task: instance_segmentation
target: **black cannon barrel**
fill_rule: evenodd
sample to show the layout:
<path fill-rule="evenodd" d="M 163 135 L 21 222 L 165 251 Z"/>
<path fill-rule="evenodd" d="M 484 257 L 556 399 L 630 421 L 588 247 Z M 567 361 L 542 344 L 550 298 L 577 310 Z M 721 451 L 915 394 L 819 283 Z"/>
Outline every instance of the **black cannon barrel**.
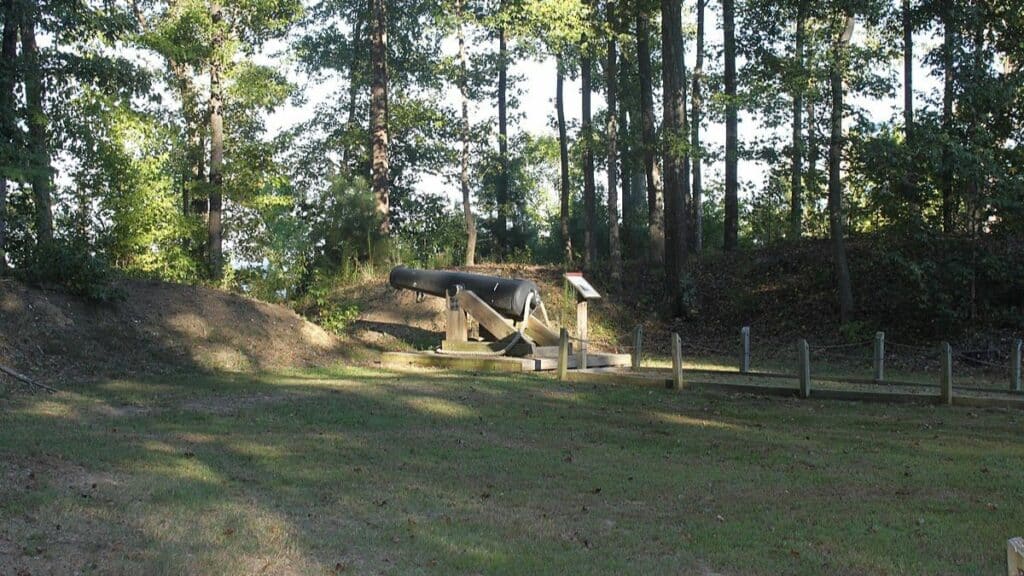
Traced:
<path fill-rule="evenodd" d="M 503 316 L 514 319 L 522 319 L 538 305 L 540 300 L 539 290 L 536 284 L 530 280 L 506 278 L 465 272 L 425 270 L 397 266 L 390 272 L 389 283 L 395 288 L 412 290 L 439 297 L 444 297 L 449 293 L 454 293 L 457 286 L 473 292 Z"/>

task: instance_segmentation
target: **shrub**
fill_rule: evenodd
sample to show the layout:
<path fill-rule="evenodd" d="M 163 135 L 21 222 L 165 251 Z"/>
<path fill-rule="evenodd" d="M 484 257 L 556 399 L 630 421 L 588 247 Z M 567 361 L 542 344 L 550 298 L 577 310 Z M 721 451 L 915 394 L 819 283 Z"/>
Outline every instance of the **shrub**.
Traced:
<path fill-rule="evenodd" d="M 111 267 L 103 256 L 93 251 L 86 242 L 74 239 L 57 239 L 34 249 L 24 273 L 25 280 L 38 285 L 58 285 L 69 293 L 97 302 L 108 302 L 124 299 L 125 295 L 123 290 L 113 284 L 114 275 Z"/>

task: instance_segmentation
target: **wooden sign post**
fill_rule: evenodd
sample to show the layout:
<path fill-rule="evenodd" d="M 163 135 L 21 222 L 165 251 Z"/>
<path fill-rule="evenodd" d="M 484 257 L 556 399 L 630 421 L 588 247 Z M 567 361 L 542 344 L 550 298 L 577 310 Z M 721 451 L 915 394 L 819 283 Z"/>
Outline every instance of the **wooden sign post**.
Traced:
<path fill-rule="evenodd" d="M 579 341 L 579 369 L 587 369 L 588 331 L 588 301 L 600 299 L 600 295 L 587 280 L 583 278 L 582 273 L 576 272 L 566 272 L 565 278 L 573 288 L 577 300 L 576 315 L 577 337 Z"/>

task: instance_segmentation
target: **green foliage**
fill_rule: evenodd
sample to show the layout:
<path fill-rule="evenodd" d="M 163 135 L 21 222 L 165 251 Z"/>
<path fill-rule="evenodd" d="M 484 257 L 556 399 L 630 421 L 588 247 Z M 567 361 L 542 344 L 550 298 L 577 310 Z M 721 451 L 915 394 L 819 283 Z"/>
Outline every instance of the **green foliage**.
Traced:
<path fill-rule="evenodd" d="M 342 334 L 349 325 L 358 318 L 360 311 L 357 304 L 336 299 L 335 289 L 341 279 L 337 277 L 315 272 L 307 292 L 297 303 L 297 310 L 306 317 L 326 330 L 335 334 Z"/>
<path fill-rule="evenodd" d="M 94 252 L 89 243 L 78 238 L 60 239 L 37 247 L 31 255 L 31 259 L 21 271 L 25 280 L 43 286 L 58 286 L 70 293 L 97 302 L 108 302 L 123 299 L 125 292 L 113 283 L 114 275 L 112 268 L 103 256 Z"/>

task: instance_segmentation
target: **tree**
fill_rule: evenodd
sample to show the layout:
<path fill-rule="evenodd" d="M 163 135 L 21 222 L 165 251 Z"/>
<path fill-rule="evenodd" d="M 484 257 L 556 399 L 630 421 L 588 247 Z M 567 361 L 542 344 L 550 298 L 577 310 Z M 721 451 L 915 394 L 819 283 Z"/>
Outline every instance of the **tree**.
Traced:
<path fill-rule="evenodd" d="M 724 77 L 726 117 L 725 122 L 726 135 L 725 148 L 725 199 L 724 250 L 737 249 L 739 220 L 738 207 L 738 109 L 736 63 L 735 10 L 735 0 L 722 0 Z"/>
<path fill-rule="evenodd" d="M 618 149 L 618 125 L 619 119 L 617 106 L 618 88 L 616 33 L 615 0 L 606 0 L 606 15 L 609 32 L 605 70 L 607 113 L 606 139 L 607 143 L 607 201 L 611 274 L 613 282 L 617 283 L 621 278 L 622 261 L 619 228 L 617 167 L 619 158 Z"/>
<path fill-rule="evenodd" d="M 636 11 L 637 56 L 641 103 L 641 144 L 646 185 L 648 206 L 649 261 L 653 264 L 659 265 L 665 262 L 665 237 L 664 204 L 660 171 L 655 159 L 655 124 L 651 66 L 649 16 L 642 2 L 637 2 Z"/>
<path fill-rule="evenodd" d="M 223 185 L 224 135 L 223 116 L 223 77 L 225 37 L 222 8 L 217 0 L 212 0 L 210 13 L 213 30 L 211 48 L 212 57 L 209 66 L 210 83 L 209 102 L 210 153 L 209 174 L 209 197 L 207 253 L 210 276 L 215 280 L 220 280 L 223 275 L 224 262 L 223 255 L 223 230 L 222 219 Z"/>
<path fill-rule="evenodd" d="M 9 175 L 13 170 L 16 156 L 16 137 L 18 130 L 16 123 L 14 86 L 15 82 L 18 34 L 18 21 L 15 9 L 15 0 L 4 0 L 3 9 L 2 51 L 0 51 L 0 276 L 7 270 L 6 242 L 7 230 L 7 198 Z"/>
<path fill-rule="evenodd" d="M 596 223 L 596 195 L 594 175 L 595 166 L 594 155 L 594 139 L 591 110 L 592 84 L 592 72 L 593 64 L 591 55 L 590 35 L 584 34 L 581 40 L 581 97 L 582 102 L 581 121 L 581 135 L 584 159 L 583 173 L 584 181 L 583 193 L 584 211 L 584 249 L 583 266 L 584 270 L 591 270 L 596 262 L 596 242 L 594 238 Z"/>
<path fill-rule="evenodd" d="M 833 249 L 841 323 L 852 321 L 853 309 L 852 286 L 846 249 L 843 214 L 843 187 L 841 179 L 841 166 L 844 140 L 842 124 L 844 109 L 844 96 L 843 73 L 848 57 L 847 50 L 854 30 L 855 22 L 853 15 L 844 15 L 842 31 L 833 42 L 830 67 L 831 117 L 830 121 L 831 131 L 829 150 L 829 173 L 828 204 L 830 231 Z"/>
<path fill-rule="evenodd" d="M 505 1 L 501 0 L 499 14 L 500 22 L 497 30 L 498 40 L 498 76 L 497 93 L 498 115 L 498 139 L 500 171 L 497 182 L 496 196 L 497 212 L 495 236 L 497 247 L 497 254 L 501 257 L 507 256 L 510 251 L 508 235 L 508 217 L 512 208 L 509 201 L 510 168 L 509 159 L 508 112 L 507 96 L 508 92 L 508 74 L 509 56 L 507 44 L 507 24 L 503 21 L 507 15 Z"/>
<path fill-rule="evenodd" d="M 388 37 L 387 0 L 371 0 L 371 55 L 372 81 L 370 111 L 372 122 L 372 186 L 379 223 L 379 231 L 382 236 L 387 236 L 390 232 L 389 142 L 388 111 Z"/>
<path fill-rule="evenodd" d="M 690 240 L 689 247 L 692 253 L 700 253 L 703 249 L 703 192 L 702 169 L 701 129 L 703 108 L 702 90 L 705 49 L 704 41 L 705 31 L 705 10 L 708 0 L 696 0 L 696 20 L 697 18 L 695 66 L 692 72 L 691 105 L 691 120 L 690 124 L 691 138 L 692 178 L 692 199 L 690 213 Z"/>
<path fill-rule="evenodd" d="M 804 59 L 804 47 L 806 30 L 807 8 L 807 0 L 797 0 L 795 31 L 794 65 L 796 77 L 792 79 L 792 145 L 790 230 L 789 235 L 792 240 L 799 240 L 803 231 L 803 154 L 804 150 L 803 133 L 804 92 L 806 88 L 806 67 Z"/>
<path fill-rule="evenodd" d="M 41 16 L 35 3 L 21 6 L 20 15 L 20 32 L 24 73 L 26 112 L 26 122 L 28 126 L 28 138 L 29 178 L 33 192 L 36 240 L 38 245 L 45 246 L 53 242 L 53 223 L 51 191 L 52 170 L 48 131 L 48 116 L 44 108 L 44 101 L 46 97 L 46 85 L 44 79 L 44 73 L 35 34 L 37 21 Z"/>
<path fill-rule="evenodd" d="M 475 256 L 477 236 L 476 224 L 472 209 L 470 190 L 469 165 L 470 159 L 470 141 L 469 98 L 468 91 L 469 75 L 464 33 L 464 0 L 456 0 L 457 35 L 459 59 L 459 87 L 461 103 L 461 114 L 460 137 L 461 143 L 460 166 L 460 183 L 467 240 L 464 262 L 465 266 L 473 266 L 475 262 Z"/>
<path fill-rule="evenodd" d="M 665 276 L 674 314 L 682 314 L 682 303 L 681 280 L 687 253 L 687 198 L 689 194 L 689 159 L 688 155 L 689 137 L 687 133 L 686 76 L 683 49 L 681 13 L 681 0 L 661 0 L 662 29 L 662 82 L 664 95 L 663 112 L 664 141 L 663 146 L 664 169 L 665 227 L 666 232 L 665 255 Z"/>
<path fill-rule="evenodd" d="M 570 192 L 569 157 L 564 100 L 564 57 L 560 51 L 556 58 L 556 108 L 560 163 L 559 212 L 560 228 L 563 240 L 564 253 L 563 264 L 568 267 L 572 265 L 573 255 L 571 238 L 569 226 Z"/>

